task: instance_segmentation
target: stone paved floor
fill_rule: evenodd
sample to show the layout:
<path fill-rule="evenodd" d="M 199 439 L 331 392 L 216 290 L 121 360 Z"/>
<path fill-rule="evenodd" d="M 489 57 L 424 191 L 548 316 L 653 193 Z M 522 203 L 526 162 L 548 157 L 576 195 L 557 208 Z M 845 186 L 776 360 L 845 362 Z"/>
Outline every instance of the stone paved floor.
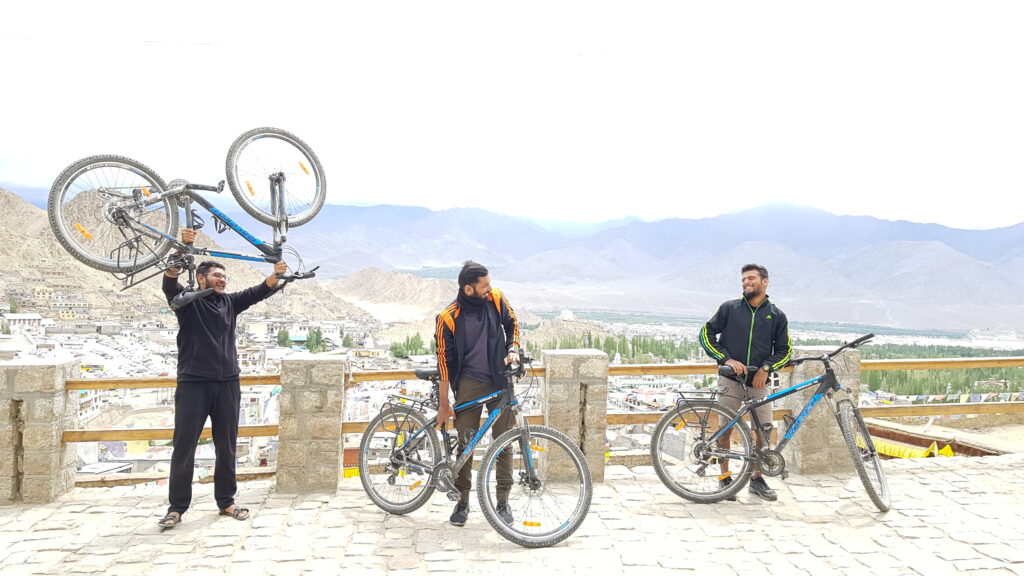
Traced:
<path fill-rule="evenodd" d="M 243 523 L 216 515 L 211 485 L 196 485 L 195 506 L 177 528 L 162 533 L 155 523 L 165 511 L 166 488 L 159 486 L 77 489 L 52 505 L 0 507 L 0 575 L 11 576 L 26 574 L 240 574 L 246 576 L 316 574 L 421 574 L 452 572 L 463 574 L 635 574 L 862 574 L 867 575 L 1024 574 L 1024 455 L 885 462 L 895 509 L 883 515 L 874 509 L 857 480 L 833 476 L 791 476 L 786 482 L 772 481 L 780 501 L 766 504 L 741 491 L 738 501 L 703 506 L 678 499 L 662 486 L 651 468 L 609 467 L 606 482 L 597 486 L 589 516 L 574 536 L 553 548 L 529 550 L 517 547 L 493 533 L 477 509 L 464 529 L 447 524 L 450 503 L 437 494 L 430 505 L 406 517 L 386 515 L 365 498 L 358 479 L 343 479 L 335 496 L 293 496 L 276 494 L 271 481 L 242 483 L 238 501 L 254 510 L 254 518 Z"/>

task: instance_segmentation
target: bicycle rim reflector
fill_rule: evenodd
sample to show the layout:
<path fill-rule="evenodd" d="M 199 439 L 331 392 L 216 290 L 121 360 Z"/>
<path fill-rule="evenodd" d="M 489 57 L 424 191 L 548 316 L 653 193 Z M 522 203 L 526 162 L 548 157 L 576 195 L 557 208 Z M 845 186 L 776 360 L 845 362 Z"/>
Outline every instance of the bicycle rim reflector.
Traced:
<path fill-rule="evenodd" d="M 675 430 L 679 430 L 687 425 L 686 421 L 685 420 L 681 420 L 681 422 L 677 425 L 675 426 Z"/>
<path fill-rule="evenodd" d="M 250 181 L 246 181 L 246 185 L 251 196 L 255 196 L 255 193 Z"/>
<path fill-rule="evenodd" d="M 532 445 L 530 446 L 531 450 L 539 452 L 543 452 L 546 450 L 542 447 L 537 445 Z"/>
<path fill-rule="evenodd" d="M 535 522 L 525 521 L 522 523 L 524 526 L 531 527 L 541 527 L 541 523 L 539 522 Z"/>
<path fill-rule="evenodd" d="M 148 189 L 149 188 L 144 186 L 140 188 L 144 196 L 149 197 L 151 197 L 151 195 Z"/>
<path fill-rule="evenodd" d="M 309 175 L 310 173 L 309 171 L 303 162 L 300 161 L 299 163 L 301 168 L 306 175 Z"/>
<path fill-rule="evenodd" d="M 78 232 L 88 239 L 92 239 L 92 236 L 86 231 L 84 227 L 77 223 L 73 224 L 78 231 Z"/>
<path fill-rule="evenodd" d="M 410 492 L 411 491 L 413 491 L 417 488 L 422 484 L 422 481 L 418 481 L 409 487 Z"/>

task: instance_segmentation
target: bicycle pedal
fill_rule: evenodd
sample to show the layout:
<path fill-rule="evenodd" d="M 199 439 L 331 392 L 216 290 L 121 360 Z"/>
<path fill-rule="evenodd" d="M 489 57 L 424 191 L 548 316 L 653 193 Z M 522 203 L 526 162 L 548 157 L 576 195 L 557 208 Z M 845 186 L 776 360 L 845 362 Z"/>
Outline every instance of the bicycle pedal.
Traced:
<path fill-rule="evenodd" d="M 460 492 L 456 490 L 453 490 L 446 493 L 447 498 L 451 501 L 458 501 L 460 498 Z"/>

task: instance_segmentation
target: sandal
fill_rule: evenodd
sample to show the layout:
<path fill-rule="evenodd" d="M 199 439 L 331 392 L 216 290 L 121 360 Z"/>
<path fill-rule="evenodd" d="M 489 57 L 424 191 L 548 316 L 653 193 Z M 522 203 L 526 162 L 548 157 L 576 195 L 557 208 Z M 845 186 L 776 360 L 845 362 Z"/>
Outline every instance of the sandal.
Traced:
<path fill-rule="evenodd" d="M 243 521 L 248 519 L 250 515 L 249 509 L 236 506 L 234 506 L 232 511 L 229 512 L 228 509 L 222 509 L 219 511 L 219 515 L 224 516 L 228 516 L 233 518 L 237 520 Z"/>
<path fill-rule="evenodd" d="M 178 524 L 182 522 L 182 515 L 177 512 L 168 512 L 162 519 L 158 521 L 158 525 L 162 528 L 173 528 Z"/>

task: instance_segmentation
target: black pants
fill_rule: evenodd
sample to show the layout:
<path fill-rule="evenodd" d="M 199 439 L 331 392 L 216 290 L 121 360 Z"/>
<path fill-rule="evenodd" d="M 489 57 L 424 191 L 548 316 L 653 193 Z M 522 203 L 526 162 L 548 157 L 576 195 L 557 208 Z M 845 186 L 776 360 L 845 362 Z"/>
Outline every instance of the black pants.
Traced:
<path fill-rule="evenodd" d="M 195 453 L 203 427 L 208 417 L 211 421 L 216 457 L 214 475 L 214 493 L 218 508 L 224 509 L 233 505 L 237 489 L 236 476 L 236 443 L 238 431 L 240 406 L 240 383 L 237 377 L 226 381 L 178 382 L 175 394 L 175 425 L 169 482 L 169 512 L 183 513 L 191 506 Z"/>
<path fill-rule="evenodd" d="M 456 414 L 455 425 L 458 432 L 460 455 L 479 428 L 483 406 L 478 406 L 470 410 Z M 507 501 L 512 485 L 512 455 L 510 450 L 505 450 L 498 458 L 496 474 L 496 501 Z M 494 391 L 496 387 L 465 377 L 460 377 L 458 389 L 455 396 L 457 405 L 474 400 Z M 460 471 L 455 482 L 455 487 L 460 491 L 460 503 L 468 503 L 470 492 L 472 488 L 472 475 L 473 463 L 471 459 Z M 496 438 L 510 428 L 512 423 L 512 410 L 505 410 L 498 416 L 491 428 L 492 438 Z M 486 404 L 489 413 L 498 408 L 499 400 L 494 400 Z"/>

